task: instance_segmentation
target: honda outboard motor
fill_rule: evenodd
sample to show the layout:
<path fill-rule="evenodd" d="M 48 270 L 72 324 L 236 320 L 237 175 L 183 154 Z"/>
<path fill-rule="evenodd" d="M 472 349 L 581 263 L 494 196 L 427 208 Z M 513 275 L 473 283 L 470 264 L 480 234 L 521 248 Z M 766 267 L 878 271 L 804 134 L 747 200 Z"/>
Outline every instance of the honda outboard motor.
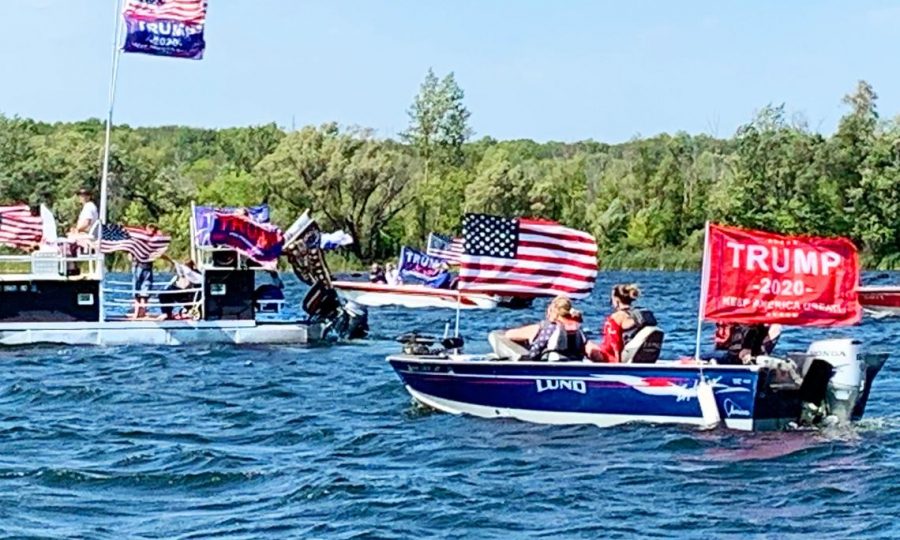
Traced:
<path fill-rule="evenodd" d="M 866 384 L 872 380 L 867 376 L 867 362 L 861 358 L 859 351 L 859 341 L 848 339 L 830 339 L 812 342 L 807 352 L 808 356 L 815 358 L 814 362 L 823 361 L 830 365 L 832 370 L 824 395 L 825 413 L 841 423 L 848 423 L 854 416 L 854 412 L 863 393 L 867 396 Z"/>

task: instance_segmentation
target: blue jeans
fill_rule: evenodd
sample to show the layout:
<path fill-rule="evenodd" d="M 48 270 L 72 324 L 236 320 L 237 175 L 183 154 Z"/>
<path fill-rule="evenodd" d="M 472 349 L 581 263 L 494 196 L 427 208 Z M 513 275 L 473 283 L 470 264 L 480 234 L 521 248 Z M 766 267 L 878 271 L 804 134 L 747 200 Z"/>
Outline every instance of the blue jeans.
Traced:
<path fill-rule="evenodd" d="M 136 299 L 148 299 L 150 290 L 152 289 L 153 281 L 153 275 L 152 264 L 148 263 L 135 263 L 133 267 L 133 289 L 136 291 L 135 296 Z"/>

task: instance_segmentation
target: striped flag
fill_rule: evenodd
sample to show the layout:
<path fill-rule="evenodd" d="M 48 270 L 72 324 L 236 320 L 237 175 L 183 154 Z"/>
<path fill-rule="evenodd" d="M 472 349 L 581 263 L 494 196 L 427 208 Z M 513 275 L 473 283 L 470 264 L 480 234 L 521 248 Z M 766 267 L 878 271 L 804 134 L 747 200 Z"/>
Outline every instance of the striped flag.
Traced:
<path fill-rule="evenodd" d="M 123 10 L 125 16 L 137 19 L 178 21 L 184 23 L 203 23 L 205 18 L 207 7 L 207 0 L 126 0 Z"/>
<path fill-rule="evenodd" d="M 597 274 L 597 243 L 590 234 L 563 226 L 555 222 L 521 218 L 512 219 L 482 214 L 466 214 L 464 220 L 464 252 L 461 257 L 459 278 L 461 290 L 499 294 L 538 296 L 566 296 L 572 298 L 585 298 L 591 293 Z"/>
<path fill-rule="evenodd" d="M 100 250 L 103 254 L 118 251 L 126 251 L 138 262 L 149 262 L 158 258 L 165 253 L 171 241 L 170 237 L 157 231 L 153 233 L 149 229 L 134 227 L 125 227 L 115 224 L 104 224 L 100 244 Z"/>
<path fill-rule="evenodd" d="M 32 214 L 28 205 L 21 204 L 10 206 L 0 206 L 0 244 L 15 248 L 24 249 L 34 247 L 40 243 L 43 233 L 42 227 L 43 221 L 41 217 Z"/>
<path fill-rule="evenodd" d="M 452 238 L 442 235 L 434 233 L 430 233 L 427 240 L 426 254 L 432 257 L 440 258 L 454 264 L 458 265 L 464 250 L 464 243 L 462 238 L 456 237 Z"/>

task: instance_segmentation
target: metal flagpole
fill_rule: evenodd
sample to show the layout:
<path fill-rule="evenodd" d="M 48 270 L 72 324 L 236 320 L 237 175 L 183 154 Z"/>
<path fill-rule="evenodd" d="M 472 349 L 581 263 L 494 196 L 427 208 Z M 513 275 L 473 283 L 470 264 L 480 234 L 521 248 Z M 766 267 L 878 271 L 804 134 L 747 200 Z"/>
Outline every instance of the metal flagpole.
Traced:
<path fill-rule="evenodd" d="M 108 108 L 105 129 L 104 153 L 102 170 L 99 217 L 102 224 L 107 222 L 107 203 L 108 193 L 107 188 L 109 167 L 111 132 L 116 90 L 119 61 L 121 54 L 119 44 L 122 27 L 121 4 L 122 0 L 115 0 L 115 16 L 111 75 L 108 94 Z"/>
<path fill-rule="evenodd" d="M 709 238 L 710 224 L 708 220 L 705 225 L 703 259 L 701 273 L 701 285 L 694 358 L 699 366 L 699 381 L 696 388 L 698 402 L 703 423 L 702 427 L 709 429 L 716 427 L 721 421 L 721 417 L 719 413 L 713 387 L 705 377 L 703 370 L 703 363 L 700 359 L 700 345 L 702 333 L 702 324 L 705 314 L 705 306 L 708 294 L 710 263 L 710 255 Z"/>
<path fill-rule="evenodd" d="M 705 314 L 705 306 L 707 299 L 708 279 L 709 273 L 709 221 L 705 223 L 703 256 L 701 272 L 701 284 L 696 333 L 695 352 L 694 359 L 700 361 L 700 352 L 702 329 L 702 325 Z"/>
<path fill-rule="evenodd" d="M 100 275 L 100 287 L 98 300 L 100 321 L 102 323 L 106 319 L 103 281 L 105 277 L 105 256 L 99 252 L 99 244 L 102 237 L 103 226 L 107 221 L 108 180 L 112 123 L 116 91 L 118 70 L 121 53 L 119 45 L 121 33 L 123 29 L 121 10 L 122 0 L 114 0 L 114 30 L 111 73 L 108 94 L 108 108 L 105 129 L 104 151 L 101 180 L 99 217 L 100 227 L 98 238 L 98 251 Z"/>

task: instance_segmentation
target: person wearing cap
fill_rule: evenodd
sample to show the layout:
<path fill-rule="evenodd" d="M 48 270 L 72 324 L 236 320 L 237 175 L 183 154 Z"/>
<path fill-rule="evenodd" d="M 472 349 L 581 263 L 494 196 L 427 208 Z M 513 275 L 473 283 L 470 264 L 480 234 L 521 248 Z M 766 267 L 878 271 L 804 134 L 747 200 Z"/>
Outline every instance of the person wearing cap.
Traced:
<path fill-rule="evenodd" d="M 92 196 L 90 191 L 86 189 L 81 189 L 76 193 L 82 204 L 82 208 L 75 226 L 71 232 L 88 234 L 90 232 L 95 223 L 99 220 L 99 213 L 96 205 L 92 200 Z"/>

